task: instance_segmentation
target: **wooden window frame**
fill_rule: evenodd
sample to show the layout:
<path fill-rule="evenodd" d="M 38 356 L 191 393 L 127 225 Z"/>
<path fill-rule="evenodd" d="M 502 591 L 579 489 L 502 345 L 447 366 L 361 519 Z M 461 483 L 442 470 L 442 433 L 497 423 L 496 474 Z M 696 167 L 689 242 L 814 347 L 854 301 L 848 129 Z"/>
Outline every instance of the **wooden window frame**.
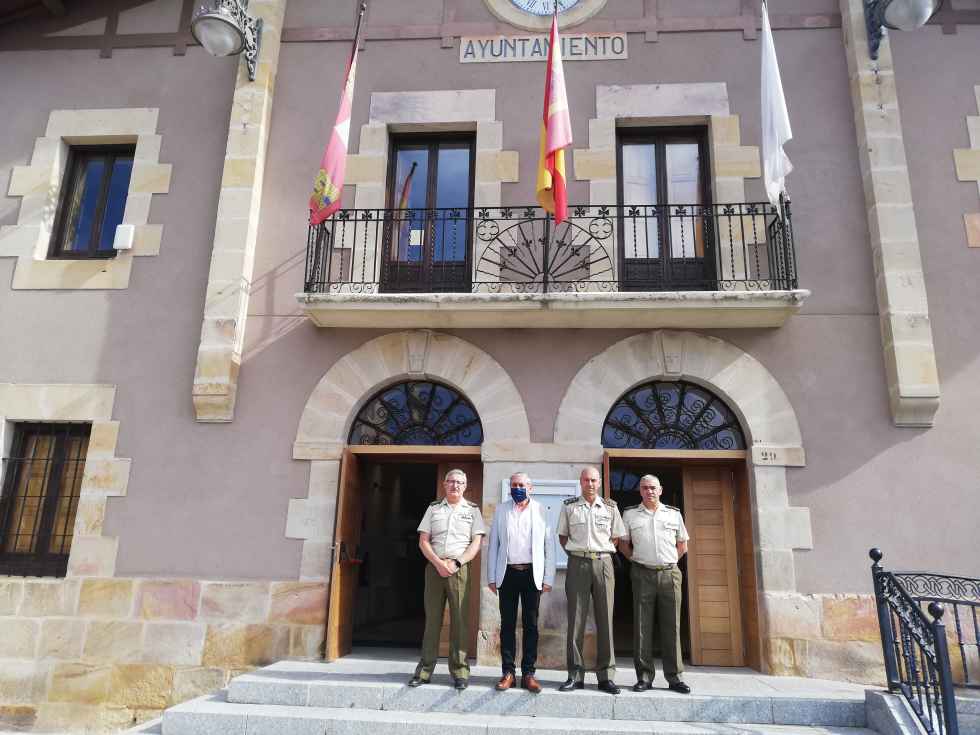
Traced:
<path fill-rule="evenodd" d="M 386 185 L 386 208 L 394 208 L 397 204 L 396 182 L 397 166 L 397 154 L 400 149 L 427 149 L 431 160 L 437 165 L 428 165 L 426 185 L 426 208 L 435 209 L 436 186 L 438 171 L 438 149 L 443 144 L 449 144 L 459 148 L 468 148 L 470 152 L 469 191 L 470 207 L 471 209 L 475 192 L 476 132 L 464 132 L 460 133 L 401 133 L 392 135 L 390 141 L 389 161 Z"/>
<path fill-rule="evenodd" d="M 623 144 L 651 144 L 656 146 L 657 151 L 656 156 L 657 202 L 650 202 L 651 205 L 680 204 L 692 204 L 689 202 L 667 202 L 667 191 L 668 187 L 665 148 L 666 143 L 684 142 L 688 138 L 695 138 L 698 144 L 700 165 L 699 179 L 702 201 L 700 205 L 711 205 L 713 200 L 711 184 L 708 131 L 708 125 L 681 126 L 644 128 L 617 128 L 617 196 L 619 204 L 623 204 Z"/>
<path fill-rule="evenodd" d="M 81 467 L 75 469 L 75 474 L 84 473 L 87 449 L 78 459 L 72 460 L 67 453 L 67 439 L 74 437 L 90 438 L 91 424 L 15 423 L 10 457 L 4 459 L 5 470 L 0 498 L 0 575 L 55 577 L 66 577 L 73 529 L 65 529 L 69 539 L 65 553 L 52 553 L 48 551 L 59 504 L 64 491 L 61 468 L 67 461 L 81 462 Z M 54 436 L 54 447 L 51 457 L 52 466 L 46 475 L 40 521 L 32 538 L 37 551 L 30 553 L 7 552 L 3 550 L 5 542 L 14 524 L 13 509 L 22 473 L 32 461 L 49 461 L 23 457 L 28 437 L 35 434 Z"/>
<path fill-rule="evenodd" d="M 70 146 L 54 224 L 48 259 L 84 260 L 91 259 L 107 259 L 116 257 L 115 249 L 101 250 L 97 247 L 102 236 L 103 222 L 114 165 L 117 160 L 128 158 L 135 160 L 135 143 L 122 145 L 86 145 Z M 73 220 L 74 209 L 72 202 L 76 189 L 79 184 L 79 167 L 89 160 L 100 157 L 106 159 L 106 171 L 101 182 L 101 187 L 94 214 L 88 249 L 83 251 L 66 250 L 67 241 L 70 236 L 68 224 Z"/>
<path fill-rule="evenodd" d="M 473 257 L 472 215 L 475 198 L 476 132 L 448 132 L 444 133 L 397 133 L 390 137 L 387 174 L 385 187 L 386 209 L 391 212 L 398 206 L 397 177 L 398 151 L 408 149 L 427 150 L 429 158 L 427 169 L 425 210 L 436 210 L 439 147 L 444 146 L 469 149 L 468 205 L 459 209 L 464 210 L 466 222 L 464 246 L 465 250 L 464 271 L 467 275 L 466 283 L 460 283 L 468 292 L 472 279 Z M 431 241 L 420 265 L 423 283 L 433 286 L 432 270 L 435 263 L 431 250 L 434 245 Z M 395 245 L 393 233 L 389 234 L 386 227 L 385 241 L 382 250 L 382 273 L 390 263 L 399 263 L 391 257 Z M 432 237 L 433 223 L 426 220 L 426 237 Z"/>
<path fill-rule="evenodd" d="M 657 192 L 656 201 L 647 203 L 648 206 L 658 206 L 693 204 L 689 202 L 669 202 L 668 197 L 666 147 L 668 143 L 690 142 L 693 137 L 698 146 L 700 203 L 696 205 L 711 209 L 713 200 L 708 125 L 694 125 L 658 127 L 616 128 L 616 194 L 620 220 L 616 247 L 620 282 L 626 284 L 632 282 L 627 278 L 626 231 L 623 220 L 627 206 L 624 202 L 623 149 L 627 144 L 647 144 L 655 146 L 655 171 Z M 662 233 L 661 250 L 657 257 L 648 260 L 662 263 L 683 262 L 685 258 L 676 258 L 671 251 L 673 247 L 670 237 L 670 218 L 665 209 L 659 228 Z M 705 265 L 713 265 L 710 252 L 706 252 L 700 258 Z M 705 281 L 715 281 L 714 273 Z"/>

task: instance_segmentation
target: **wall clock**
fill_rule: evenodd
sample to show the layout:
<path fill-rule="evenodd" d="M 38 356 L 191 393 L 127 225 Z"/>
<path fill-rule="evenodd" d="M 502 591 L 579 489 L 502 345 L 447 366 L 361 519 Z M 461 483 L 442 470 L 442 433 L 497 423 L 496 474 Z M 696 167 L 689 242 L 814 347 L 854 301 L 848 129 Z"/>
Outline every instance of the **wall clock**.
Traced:
<path fill-rule="evenodd" d="M 554 0 L 485 0 L 487 7 L 499 19 L 509 24 L 523 29 L 535 31 L 547 31 L 550 27 Z M 563 28 L 579 24 L 590 18 L 600 11 L 607 0 L 558 0 L 559 16 L 559 25 Z"/>

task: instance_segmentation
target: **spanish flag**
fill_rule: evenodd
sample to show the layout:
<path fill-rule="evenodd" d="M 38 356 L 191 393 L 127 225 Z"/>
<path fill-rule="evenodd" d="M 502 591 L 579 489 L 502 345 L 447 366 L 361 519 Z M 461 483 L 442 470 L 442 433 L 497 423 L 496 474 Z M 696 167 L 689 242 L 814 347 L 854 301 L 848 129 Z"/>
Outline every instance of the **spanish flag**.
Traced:
<path fill-rule="evenodd" d="M 540 144 L 540 156 L 536 188 L 538 204 L 554 216 L 557 225 L 567 218 L 567 203 L 564 149 L 572 144 L 571 126 L 563 72 L 556 6 L 550 34 Z"/>

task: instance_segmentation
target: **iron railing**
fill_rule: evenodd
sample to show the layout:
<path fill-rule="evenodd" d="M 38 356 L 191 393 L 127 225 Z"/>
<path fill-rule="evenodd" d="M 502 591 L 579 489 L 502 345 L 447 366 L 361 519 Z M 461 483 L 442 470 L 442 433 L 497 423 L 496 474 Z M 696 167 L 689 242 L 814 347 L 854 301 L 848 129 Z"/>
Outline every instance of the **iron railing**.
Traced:
<path fill-rule="evenodd" d="M 946 620 L 951 619 L 948 611 L 952 610 L 952 627 L 947 625 L 948 644 L 955 647 L 958 656 L 951 651 L 951 664 L 954 683 L 958 686 L 980 689 L 980 589 L 980 579 L 919 572 L 894 572 L 896 577 L 907 592 L 924 608 L 933 602 L 941 604 L 947 609 Z"/>
<path fill-rule="evenodd" d="M 798 283 L 790 206 L 788 199 L 776 207 L 768 202 L 706 205 L 572 206 L 567 220 L 556 226 L 553 218 L 538 207 L 496 207 L 444 209 L 343 209 L 321 224 L 309 228 L 304 287 L 307 293 L 428 293 L 441 292 L 530 293 L 690 290 L 747 291 L 796 289 Z"/>
<path fill-rule="evenodd" d="M 909 574 L 889 572 L 881 567 L 882 552 L 874 547 L 869 553 L 873 563 L 871 567 L 888 689 L 904 696 L 922 726 L 929 735 L 959 735 L 954 686 L 944 618 L 945 608 L 941 602 L 916 600 L 902 582 Z M 924 602 L 928 615 L 922 610 Z"/>

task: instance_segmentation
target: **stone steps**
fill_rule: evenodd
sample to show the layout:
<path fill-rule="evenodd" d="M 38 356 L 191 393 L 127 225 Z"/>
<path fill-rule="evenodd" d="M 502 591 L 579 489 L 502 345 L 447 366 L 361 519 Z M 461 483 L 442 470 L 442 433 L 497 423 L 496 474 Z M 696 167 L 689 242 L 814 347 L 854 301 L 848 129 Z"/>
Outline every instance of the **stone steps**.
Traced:
<path fill-rule="evenodd" d="M 957 712 L 960 731 L 960 735 L 980 735 L 980 690 L 963 689 L 957 691 Z"/>
<path fill-rule="evenodd" d="M 668 691 L 661 679 L 653 691 L 632 693 L 632 677 L 621 671 L 623 692 L 616 697 L 597 691 L 592 674 L 586 679 L 586 689 L 563 693 L 556 690 L 564 678 L 564 671 L 537 671 L 544 690 L 536 696 L 518 688 L 499 693 L 493 688 L 500 673 L 490 667 L 472 666 L 469 688 L 456 692 L 447 674 L 439 672 L 428 685 L 413 689 L 406 686 L 415 661 L 375 655 L 350 656 L 335 662 L 285 661 L 234 678 L 226 690 L 167 709 L 161 721 L 138 731 L 146 735 L 429 735 L 435 731 L 466 735 L 632 735 L 637 732 L 658 735 L 791 735 L 863 735 L 868 732 L 864 687 L 842 682 L 767 676 L 746 670 L 700 668 L 687 673 L 694 694 L 683 695 Z"/>
<path fill-rule="evenodd" d="M 562 694 L 546 682 L 546 690 L 535 696 L 519 688 L 497 693 L 489 683 L 472 683 L 468 689 L 458 693 L 448 684 L 433 683 L 414 689 L 395 681 L 358 681 L 351 676 L 312 679 L 304 676 L 289 676 L 289 672 L 263 671 L 240 676 L 230 683 L 227 693 L 228 703 L 350 709 L 398 712 L 418 712 L 497 716 L 556 717 L 601 720 L 799 725 L 842 727 L 864 727 L 866 723 L 864 697 L 834 699 L 825 697 L 681 695 L 662 689 L 636 694 L 627 688 L 617 697 L 589 689 Z"/>
<path fill-rule="evenodd" d="M 430 735 L 438 732 L 462 735 L 582 735 L 593 733 L 605 735 L 769 735 L 873 735 L 872 731 L 861 728 L 813 727 L 797 725 L 747 724 L 723 724 L 712 722 L 659 722 L 582 717 L 569 714 L 559 717 L 430 711 L 411 711 L 287 705 L 228 703 L 220 693 L 190 701 L 167 710 L 161 728 L 143 729 L 144 733 L 158 732 L 162 735 Z M 581 693 L 567 695 L 573 698 Z"/>

